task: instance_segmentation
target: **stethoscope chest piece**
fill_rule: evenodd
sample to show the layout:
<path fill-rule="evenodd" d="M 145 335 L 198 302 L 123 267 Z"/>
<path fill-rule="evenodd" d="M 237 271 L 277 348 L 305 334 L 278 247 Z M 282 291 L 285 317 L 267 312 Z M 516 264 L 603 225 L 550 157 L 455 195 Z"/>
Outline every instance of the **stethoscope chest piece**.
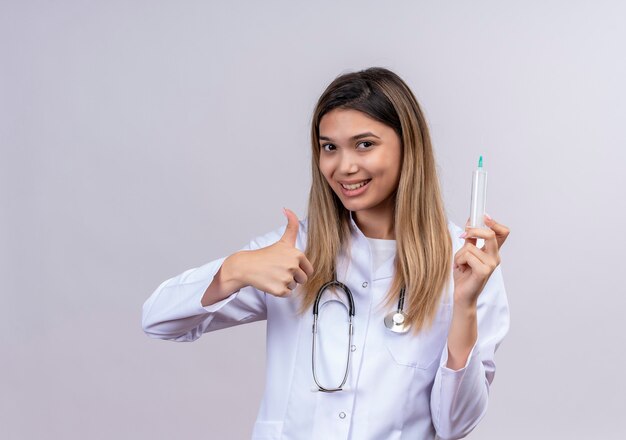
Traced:
<path fill-rule="evenodd" d="M 396 333 L 404 333 L 409 332 L 410 326 L 407 322 L 407 316 L 403 310 L 404 302 L 405 288 L 402 288 L 400 294 L 399 302 L 397 310 L 388 314 L 384 318 L 384 323 L 386 328 Z"/>
<path fill-rule="evenodd" d="M 406 322 L 406 314 L 400 311 L 396 311 L 390 313 L 386 315 L 384 319 L 384 323 L 387 328 L 393 332 L 398 333 L 407 333 L 410 327 Z"/>

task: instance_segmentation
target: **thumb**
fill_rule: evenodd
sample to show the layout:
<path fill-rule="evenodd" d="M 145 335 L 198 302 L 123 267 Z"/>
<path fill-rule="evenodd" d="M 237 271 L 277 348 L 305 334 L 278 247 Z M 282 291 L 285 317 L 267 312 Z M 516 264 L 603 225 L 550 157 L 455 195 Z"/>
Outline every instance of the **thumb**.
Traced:
<path fill-rule="evenodd" d="M 299 221 L 296 214 L 292 211 L 288 209 L 283 208 L 284 213 L 288 220 L 286 228 L 281 240 L 295 247 L 296 239 L 298 234 L 299 226 Z"/>

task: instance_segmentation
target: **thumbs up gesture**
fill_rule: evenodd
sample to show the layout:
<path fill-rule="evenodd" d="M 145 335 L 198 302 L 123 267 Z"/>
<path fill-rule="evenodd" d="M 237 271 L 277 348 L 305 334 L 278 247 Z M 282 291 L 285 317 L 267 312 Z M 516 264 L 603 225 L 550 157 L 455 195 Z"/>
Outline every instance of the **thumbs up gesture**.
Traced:
<path fill-rule="evenodd" d="M 299 284 L 305 283 L 315 270 L 303 252 L 299 251 L 295 246 L 299 228 L 299 221 L 295 213 L 290 210 L 284 209 L 288 222 L 284 234 L 277 242 L 267 247 L 256 250 L 246 251 L 241 254 L 241 277 L 243 282 L 269 294 L 279 297 L 289 296 L 292 290 Z"/>

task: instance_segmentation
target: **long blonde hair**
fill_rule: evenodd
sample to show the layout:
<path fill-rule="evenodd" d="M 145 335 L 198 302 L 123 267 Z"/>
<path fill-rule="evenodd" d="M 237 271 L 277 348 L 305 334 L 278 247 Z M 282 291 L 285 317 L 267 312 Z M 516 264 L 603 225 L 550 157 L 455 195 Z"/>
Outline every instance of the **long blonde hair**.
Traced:
<path fill-rule="evenodd" d="M 402 150 L 401 174 L 395 196 L 394 230 L 397 248 L 396 253 L 394 277 L 384 303 L 384 307 L 396 307 L 402 286 L 406 286 L 404 310 L 415 333 L 433 322 L 442 293 L 449 287 L 451 265 L 452 245 L 427 124 L 415 97 L 410 89 L 399 76 L 385 68 L 373 67 L 361 71 L 340 75 L 328 86 L 319 99 L 312 117 L 311 135 L 312 157 L 312 183 L 308 204 L 307 245 L 305 253 L 316 271 L 302 286 L 303 294 L 299 312 L 303 313 L 311 307 L 321 286 L 333 278 L 336 258 L 344 247 L 349 245 L 351 233 L 350 211 L 345 208 L 320 171 L 319 122 L 324 115 L 335 108 L 358 110 L 394 129 L 401 140 Z"/>

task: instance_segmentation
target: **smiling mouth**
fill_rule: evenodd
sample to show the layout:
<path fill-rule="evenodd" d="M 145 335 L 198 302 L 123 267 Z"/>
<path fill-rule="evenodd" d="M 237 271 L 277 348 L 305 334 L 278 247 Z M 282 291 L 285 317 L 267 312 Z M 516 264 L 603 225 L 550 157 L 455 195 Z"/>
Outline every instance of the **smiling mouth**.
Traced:
<path fill-rule="evenodd" d="M 356 188 L 352 189 L 347 188 L 342 184 L 340 184 L 340 191 L 344 197 L 348 197 L 350 198 L 355 197 L 359 197 L 365 193 L 366 193 L 369 187 L 369 183 L 371 182 L 371 178 L 358 184 L 355 184 Z M 353 187 L 352 185 L 348 187 Z"/>
<path fill-rule="evenodd" d="M 371 180 L 372 179 L 368 179 L 356 184 L 348 185 L 340 184 L 344 189 L 349 190 L 355 190 L 360 188 L 364 186 L 370 182 Z"/>

